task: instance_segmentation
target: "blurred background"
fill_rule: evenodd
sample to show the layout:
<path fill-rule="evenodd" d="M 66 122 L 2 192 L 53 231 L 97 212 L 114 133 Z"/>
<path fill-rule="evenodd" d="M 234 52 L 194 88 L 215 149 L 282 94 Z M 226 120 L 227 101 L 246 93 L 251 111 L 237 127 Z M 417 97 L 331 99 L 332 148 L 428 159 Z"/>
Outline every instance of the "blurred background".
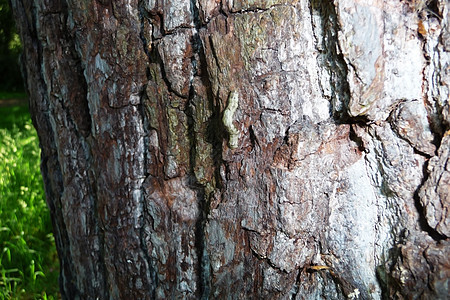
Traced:
<path fill-rule="evenodd" d="M 46 205 L 40 168 L 40 156 L 39 141 L 31 120 L 28 108 L 28 103 L 19 66 L 20 54 L 22 50 L 20 39 L 16 31 L 13 17 L 8 0 L 0 0 L 0 299 L 60 299 L 58 285 L 59 263 L 52 231 L 52 225 L 48 209 Z"/>
<path fill-rule="evenodd" d="M 21 45 L 19 37 L 15 29 L 13 17 L 8 1 L 9 0 L 0 0 L 0 91 L 17 93 L 24 92 L 23 83 L 18 62 L 21 51 Z"/>

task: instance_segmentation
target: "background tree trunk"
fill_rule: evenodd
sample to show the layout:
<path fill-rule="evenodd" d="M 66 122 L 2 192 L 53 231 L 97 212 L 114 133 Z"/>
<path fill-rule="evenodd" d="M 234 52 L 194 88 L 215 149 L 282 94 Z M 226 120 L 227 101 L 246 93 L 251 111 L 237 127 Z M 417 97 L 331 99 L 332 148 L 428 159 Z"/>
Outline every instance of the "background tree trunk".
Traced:
<path fill-rule="evenodd" d="M 450 278 L 449 216 L 450 164 L 449 97 L 450 57 L 449 4 L 447 0 L 299 1 L 266 0 L 160 0 L 94 1 L 62 0 L 11 1 L 25 49 L 23 59 L 32 115 L 41 141 L 43 176 L 61 262 L 61 290 L 64 298 L 75 299 L 319 299 L 391 299 L 446 299 Z"/>

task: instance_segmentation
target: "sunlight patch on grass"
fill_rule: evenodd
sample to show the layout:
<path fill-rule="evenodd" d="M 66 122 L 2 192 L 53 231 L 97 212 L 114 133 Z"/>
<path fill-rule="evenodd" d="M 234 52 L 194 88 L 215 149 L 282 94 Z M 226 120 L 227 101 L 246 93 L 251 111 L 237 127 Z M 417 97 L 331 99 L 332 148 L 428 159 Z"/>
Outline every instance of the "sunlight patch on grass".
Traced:
<path fill-rule="evenodd" d="M 14 107 L 2 107 L 0 111 L 1 119 L 5 120 L 0 127 L 0 299 L 59 299 L 57 279 L 59 268 L 49 212 L 45 202 L 42 180 L 39 169 L 40 154 L 38 138 L 29 118 L 28 112 Z M 10 118 L 15 111 L 16 117 Z"/>

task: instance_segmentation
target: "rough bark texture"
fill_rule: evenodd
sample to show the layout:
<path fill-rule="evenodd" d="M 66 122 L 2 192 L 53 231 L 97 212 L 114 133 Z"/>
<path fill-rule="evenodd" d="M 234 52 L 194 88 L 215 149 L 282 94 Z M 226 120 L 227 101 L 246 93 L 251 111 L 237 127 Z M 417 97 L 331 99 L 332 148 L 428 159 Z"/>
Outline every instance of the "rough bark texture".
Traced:
<path fill-rule="evenodd" d="M 446 299 L 449 293 L 450 115 L 449 111 L 450 53 L 450 6 L 447 0 L 296 1 L 274 0 L 134 0 L 116 1 L 58 0 L 11 1 L 24 44 L 23 59 L 33 118 L 41 140 L 43 176 L 61 262 L 61 289 L 63 298 L 74 299 L 392 299 Z"/>

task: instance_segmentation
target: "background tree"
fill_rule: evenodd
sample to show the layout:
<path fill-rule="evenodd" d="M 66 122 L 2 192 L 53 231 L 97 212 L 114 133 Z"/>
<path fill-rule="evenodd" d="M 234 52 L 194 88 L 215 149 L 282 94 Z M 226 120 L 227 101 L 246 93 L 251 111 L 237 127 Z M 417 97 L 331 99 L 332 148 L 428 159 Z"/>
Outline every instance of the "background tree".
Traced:
<path fill-rule="evenodd" d="M 12 1 L 24 46 L 24 59 L 31 110 L 42 145 L 42 170 L 61 263 L 61 287 L 63 298 L 99 299 L 202 298 L 258 299 L 375 298 L 446 298 L 448 294 L 449 262 L 449 105 L 449 1 L 348 0 L 324 1 L 201 0 L 113 1 L 52 0 L 54 1 Z"/>
<path fill-rule="evenodd" d="M 15 29 L 13 15 L 7 0 L 0 0 L 0 91 L 23 91 L 23 81 L 21 77 L 20 70 L 18 63 L 19 56 L 21 49 L 20 41 Z"/>

